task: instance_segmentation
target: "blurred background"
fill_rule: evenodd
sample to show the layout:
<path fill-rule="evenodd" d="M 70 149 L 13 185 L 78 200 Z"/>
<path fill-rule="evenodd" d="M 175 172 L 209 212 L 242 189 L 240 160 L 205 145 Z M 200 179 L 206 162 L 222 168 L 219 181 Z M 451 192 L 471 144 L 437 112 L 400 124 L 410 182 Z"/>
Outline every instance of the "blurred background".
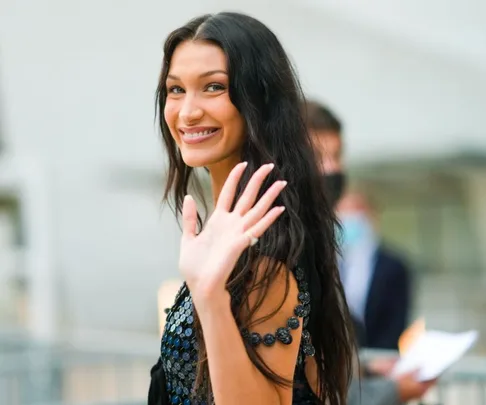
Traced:
<path fill-rule="evenodd" d="M 278 35 L 296 65 L 306 94 L 327 104 L 343 119 L 346 157 L 353 185 L 371 193 L 378 208 L 382 237 L 406 256 L 414 279 L 411 320 L 423 315 L 429 328 L 454 332 L 476 329 L 481 335 L 461 373 L 470 377 L 466 384 L 486 378 L 486 121 L 486 2 L 482 0 L 354 0 L 245 1 L 189 0 L 182 2 L 107 0 L 2 0 L 0 4 L 0 403 L 5 405 L 144 404 L 151 366 L 158 359 L 159 325 L 157 294 L 160 284 L 177 276 L 179 229 L 170 210 L 159 205 L 164 179 L 164 156 L 154 120 L 154 97 L 162 56 L 162 43 L 170 31 L 198 14 L 226 10 L 247 12 L 263 21 Z M 484 385 L 472 394 L 469 404 L 486 403 Z"/>

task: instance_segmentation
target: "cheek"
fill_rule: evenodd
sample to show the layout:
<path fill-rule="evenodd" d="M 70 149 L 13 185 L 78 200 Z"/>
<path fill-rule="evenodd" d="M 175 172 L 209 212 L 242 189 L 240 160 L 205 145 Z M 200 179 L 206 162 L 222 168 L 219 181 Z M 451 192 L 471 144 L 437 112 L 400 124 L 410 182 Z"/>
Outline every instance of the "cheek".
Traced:
<path fill-rule="evenodd" d="M 176 129 L 177 121 L 179 113 L 179 110 L 176 103 L 172 102 L 168 100 L 166 103 L 164 110 L 164 117 L 167 125 L 168 125 L 170 133 L 172 137 L 176 144 L 180 147 L 180 137 L 178 132 Z"/>
<path fill-rule="evenodd" d="M 228 99 L 226 102 L 222 103 L 218 106 L 218 110 L 221 118 L 222 123 L 231 131 L 232 137 L 237 142 L 244 138 L 245 132 L 245 126 L 243 118 L 239 112 L 233 104 Z"/>
<path fill-rule="evenodd" d="M 172 102 L 171 100 L 167 100 L 166 103 L 164 110 L 164 117 L 166 122 L 170 129 L 174 128 L 177 120 L 178 112 L 176 103 Z"/>

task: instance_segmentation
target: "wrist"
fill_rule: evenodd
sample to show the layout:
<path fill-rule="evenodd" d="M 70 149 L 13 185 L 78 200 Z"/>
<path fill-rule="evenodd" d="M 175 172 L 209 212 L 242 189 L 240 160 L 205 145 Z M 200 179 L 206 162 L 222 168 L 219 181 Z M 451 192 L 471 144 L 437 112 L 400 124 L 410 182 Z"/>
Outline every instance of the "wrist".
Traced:
<path fill-rule="evenodd" d="M 190 288 L 193 303 L 198 313 L 199 317 L 201 317 L 208 313 L 219 313 L 223 310 L 230 309 L 231 305 L 231 297 L 229 293 L 226 289 L 196 288 L 192 290 Z"/>

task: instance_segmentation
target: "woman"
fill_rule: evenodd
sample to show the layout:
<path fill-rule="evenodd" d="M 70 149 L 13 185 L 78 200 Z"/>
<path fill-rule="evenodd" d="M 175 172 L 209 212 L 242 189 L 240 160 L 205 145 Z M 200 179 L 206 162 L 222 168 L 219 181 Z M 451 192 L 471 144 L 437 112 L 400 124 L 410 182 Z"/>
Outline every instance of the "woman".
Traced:
<path fill-rule="evenodd" d="M 185 282 L 168 312 L 159 361 L 153 370 L 148 404 L 325 404 L 344 404 L 351 371 L 352 347 L 347 310 L 336 264 L 335 217 L 327 201 L 307 131 L 298 108 L 303 98 L 289 60 L 275 35 L 259 21 L 236 12 L 198 17 L 171 33 L 165 43 L 163 64 L 157 94 L 160 125 L 169 160 L 169 170 L 165 198 L 173 203 L 176 213 L 182 215 L 182 235 L 179 268 Z M 188 194 L 189 183 L 196 180 L 194 170 L 204 166 L 209 172 L 215 208 L 206 224 L 197 213 L 195 200 Z"/>

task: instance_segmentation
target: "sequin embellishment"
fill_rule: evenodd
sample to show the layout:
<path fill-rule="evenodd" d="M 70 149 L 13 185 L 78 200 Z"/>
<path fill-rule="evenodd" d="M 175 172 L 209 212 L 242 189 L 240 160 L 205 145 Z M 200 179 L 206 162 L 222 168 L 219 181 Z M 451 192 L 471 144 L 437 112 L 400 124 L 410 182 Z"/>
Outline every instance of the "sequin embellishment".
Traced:
<path fill-rule="evenodd" d="M 177 294 L 173 307 L 166 310 L 167 320 L 161 343 L 161 356 L 170 404 L 175 405 L 209 405 L 209 401 L 205 394 L 194 391 L 198 358 L 198 346 L 194 322 L 193 303 L 188 289 L 184 283 Z M 293 340 L 291 332 L 298 329 L 302 321 L 303 329 L 296 371 L 304 376 L 302 365 L 305 356 L 312 356 L 316 353 L 311 341 L 310 333 L 305 329 L 310 311 L 310 295 L 306 288 L 307 284 L 304 279 L 304 272 L 298 267 L 294 272 L 299 285 L 299 305 L 295 308 L 294 313 L 288 320 L 286 325 L 280 328 L 274 333 L 268 333 L 264 335 L 246 330 L 242 331 L 242 337 L 255 347 L 262 344 L 268 348 L 276 344 L 291 344 Z"/>

